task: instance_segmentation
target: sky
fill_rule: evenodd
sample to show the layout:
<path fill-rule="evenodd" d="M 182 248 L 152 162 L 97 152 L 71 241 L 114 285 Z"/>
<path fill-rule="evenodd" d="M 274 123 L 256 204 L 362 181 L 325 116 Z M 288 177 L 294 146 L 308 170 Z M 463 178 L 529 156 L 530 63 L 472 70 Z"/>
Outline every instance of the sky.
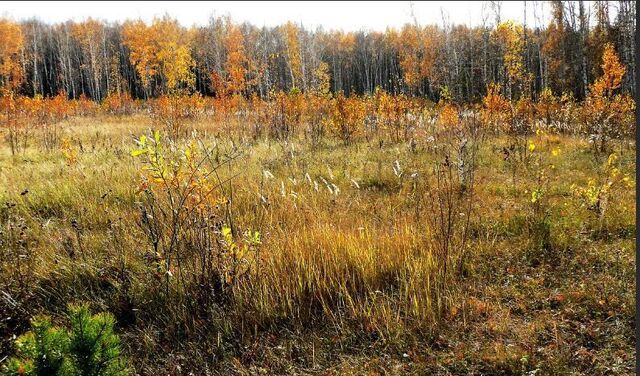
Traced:
<path fill-rule="evenodd" d="M 235 22 L 247 21 L 256 26 L 273 26 L 292 21 L 313 29 L 321 25 L 325 30 L 338 29 L 346 31 L 369 30 L 383 31 L 388 27 L 399 27 L 408 22 L 413 22 L 411 8 L 418 24 L 443 24 L 443 13 L 449 24 L 479 25 L 483 23 L 483 14 L 487 24 L 493 24 L 495 20 L 494 12 L 489 8 L 489 2 L 475 2 L 471 1 L 451 2 L 442 1 L 426 2 L 415 1 L 345 2 L 316 1 L 312 2 L 287 2 L 283 1 L 261 2 L 212 1 L 208 2 L 182 1 L 131 2 L 105 1 L 86 2 L 56 1 L 27 2 L 9 1 L 1 3 L 0 14 L 18 21 L 35 17 L 47 23 L 56 23 L 71 20 L 80 21 L 89 17 L 111 21 L 122 21 L 126 19 L 140 19 L 149 22 L 156 16 L 161 16 L 166 13 L 175 18 L 184 26 L 205 25 L 211 15 L 230 15 Z M 501 5 L 501 18 L 523 22 L 525 12 L 524 1 L 503 1 Z M 538 24 L 545 25 L 549 17 L 549 5 L 538 1 L 535 10 L 539 20 Z M 534 1 L 526 1 L 527 26 L 535 26 Z"/>

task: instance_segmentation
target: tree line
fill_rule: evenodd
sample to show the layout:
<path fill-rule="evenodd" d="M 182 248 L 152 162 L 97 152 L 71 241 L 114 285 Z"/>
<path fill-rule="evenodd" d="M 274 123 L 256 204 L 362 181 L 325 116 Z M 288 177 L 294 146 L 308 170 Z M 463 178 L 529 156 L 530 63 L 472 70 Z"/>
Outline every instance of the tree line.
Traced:
<path fill-rule="evenodd" d="M 635 93 L 635 3 L 629 0 L 615 1 L 595 1 L 588 10 L 583 1 L 552 1 L 543 5 L 551 8 L 551 21 L 544 25 L 540 21 L 540 14 L 524 15 L 524 23 L 501 20 L 500 2 L 489 2 L 481 24 L 473 27 L 449 24 L 444 16 L 441 25 L 420 25 L 416 18 L 399 29 L 354 32 L 311 30 L 292 22 L 274 27 L 257 27 L 248 23 L 236 24 L 228 17 L 211 17 L 207 25 L 186 28 L 167 15 L 147 24 L 142 21 L 107 22 L 91 19 L 79 22 L 48 24 L 36 19 L 17 22 L 9 19 L 0 19 L 0 83 L 3 90 L 26 96 L 53 96 L 62 93 L 73 99 L 84 97 L 100 102 L 111 95 L 125 94 L 144 99 L 177 93 L 199 93 L 206 96 L 242 95 L 269 98 L 274 92 L 295 90 L 303 92 L 315 90 L 328 78 L 330 92 L 349 94 L 372 94 L 378 87 L 390 93 L 438 99 L 443 86 L 454 100 L 461 102 L 478 101 L 486 94 L 488 84 L 499 83 L 506 97 L 537 96 L 547 88 L 557 95 L 568 94 L 579 100 L 587 97 L 589 88 L 602 73 L 601 61 L 605 45 L 612 44 L 628 70 L 621 85 L 621 91 Z M 615 17 L 610 16 L 610 8 L 616 7 Z"/>

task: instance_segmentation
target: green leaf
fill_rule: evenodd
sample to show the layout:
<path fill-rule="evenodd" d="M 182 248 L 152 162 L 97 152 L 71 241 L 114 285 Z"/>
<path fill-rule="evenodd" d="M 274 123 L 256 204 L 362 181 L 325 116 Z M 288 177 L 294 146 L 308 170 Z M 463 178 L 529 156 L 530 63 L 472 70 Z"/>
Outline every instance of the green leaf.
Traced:
<path fill-rule="evenodd" d="M 131 157 L 136 157 L 141 155 L 147 153 L 147 150 L 145 149 L 138 149 L 131 151 Z"/>
<path fill-rule="evenodd" d="M 255 231 L 251 240 L 252 243 L 256 245 L 257 245 L 261 244 L 261 236 L 259 231 Z"/>
<path fill-rule="evenodd" d="M 146 143 L 147 139 L 145 135 L 141 135 L 139 140 L 137 141 L 140 146 L 143 147 L 147 144 Z"/>

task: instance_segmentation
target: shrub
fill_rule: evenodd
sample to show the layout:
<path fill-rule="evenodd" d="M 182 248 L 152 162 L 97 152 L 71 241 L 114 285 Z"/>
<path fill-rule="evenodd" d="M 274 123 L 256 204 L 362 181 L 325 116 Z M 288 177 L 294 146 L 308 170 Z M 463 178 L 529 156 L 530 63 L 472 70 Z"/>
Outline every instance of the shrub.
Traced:
<path fill-rule="evenodd" d="M 111 93 L 104 99 L 100 105 L 102 110 L 107 113 L 120 116 L 123 115 L 129 115 L 133 113 L 134 107 L 134 102 L 130 95 L 126 93 L 121 94 Z"/>
<path fill-rule="evenodd" d="M 260 236 L 250 230 L 243 240 L 238 240 L 238 229 L 231 220 L 232 177 L 225 179 L 220 177 L 220 167 L 229 164 L 241 155 L 241 150 L 222 158 L 217 144 L 211 149 L 196 135 L 184 149 L 163 145 L 159 132 L 155 132 L 152 137 L 141 136 L 137 143 L 139 148 L 131 152 L 132 156 L 140 158 L 143 164 L 141 169 L 142 181 L 139 192 L 141 196 L 141 226 L 154 252 L 156 279 L 164 277 L 165 297 L 169 297 L 172 286 L 191 298 L 185 305 L 185 309 L 201 310 L 213 303 L 220 303 L 229 299 L 233 288 L 243 276 L 248 275 L 250 263 L 248 255 L 257 251 Z M 183 294 L 177 294 L 171 298 L 180 298 Z M 224 191 L 228 183 L 229 191 Z"/>
<path fill-rule="evenodd" d="M 612 153 L 602 167 L 597 177 L 593 178 L 589 178 L 586 186 L 580 186 L 572 185 L 573 194 L 578 198 L 580 205 L 596 215 L 599 229 L 602 230 L 607 209 L 609 205 L 610 199 L 615 197 L 618 190 L 622 187 L 633 188 L 633 181 L 629 174 L 621 172 L 617 154 Z"/>
<path fill-rule="evenodd" d="M 341 92 L 331 101 L 332 105 L 332 114 L 331 118 L 333 123 L 334 131 L 344 143 L 346 145 L 350 144 L 353 140 L 355 136 L 362 128 L 365 116 L 365 110 L 364 103 L 356 97 L 347 97 Z"/>
<path fill-rule="evenodd" d="M 205 103 L 200 95 L 186 96 L 163 96 L 153 101 L 151 108 L 151 116 L 157 124 L 163 126 L 172 140 L 177 140 L 184 130 L 185 125 L 188 121 L 198 117 L 204 112 Z"/>
<path fill-rule="evenodd" d="M 632 114 L 636 105 L 630 96 L 621 94 L 615 94 L 616 90 L 620 88 L 626 69 L 620 62 L 612 45 L 607 43 L 604 50 L 602 66 L 603 74 L 590 87 L 590 92 L 583 105 L 582 117 L 591 138 L 594 149 L 596 160 L 600 162 L 600 157 L 608 152 L 608 139 L 620 139 L 625 134 L 633 133 L 633 118 Z"/>

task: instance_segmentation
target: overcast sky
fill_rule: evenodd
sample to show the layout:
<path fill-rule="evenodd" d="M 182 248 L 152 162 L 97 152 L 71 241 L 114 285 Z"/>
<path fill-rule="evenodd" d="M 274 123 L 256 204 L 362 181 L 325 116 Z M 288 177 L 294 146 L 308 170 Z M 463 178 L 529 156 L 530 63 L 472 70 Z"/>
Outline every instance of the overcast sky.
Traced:
<path fill-rule="evenodd" d="M 321 25 L 325 30 L 340 29 L 347 31 L 362 30 L 383 30 L 388 26 L 399 27 L 408 22 L 412 22 L 411 13 L 411 2 L 330 2 L 326 1 L 306 2 L 243 2 L 221 1 L 210 2 L 170 1 L 144 2 L 140 1 L 126 2 L 109 1 L 83 2 L 44 2 L 27 2 L 10 1 L 2 3 L 1 9 L 2 15 L 21 20 L 35 17 L 49 23 L 63 22 L 70 19 L 78 21 L 91 17 L 111 21 L 119 21 L 139 18 L 148 22 L 157 16 L 167 13 L 185 26 L 206 24 L 210 15 L 230 15 L 235 22 L 247 21 L 257 26 L 274 26 L 290 21 L 301 23 L 308 28 L 314 29 Z M 443 24 L 443 12 L 450 23 L 457 24 L 475 25 L 482 24 L 484 14 L 488 24 L 494 23 L 495 17 L 487 2 L 475 2 L 471 1 L 451 2 L 440 1 L 428 2 L 415 1 L 413 5 L 413 12 L 419 24 Z M 538 23 L 547 24 L 550 5 L 542 2 L 527 1 L 526 17 L 528 26 L 534 26 L 538 15 Z M 503 1 L 501 7 L 501 18 L 523 22 L 525 14 L 524 1 Z"/>

